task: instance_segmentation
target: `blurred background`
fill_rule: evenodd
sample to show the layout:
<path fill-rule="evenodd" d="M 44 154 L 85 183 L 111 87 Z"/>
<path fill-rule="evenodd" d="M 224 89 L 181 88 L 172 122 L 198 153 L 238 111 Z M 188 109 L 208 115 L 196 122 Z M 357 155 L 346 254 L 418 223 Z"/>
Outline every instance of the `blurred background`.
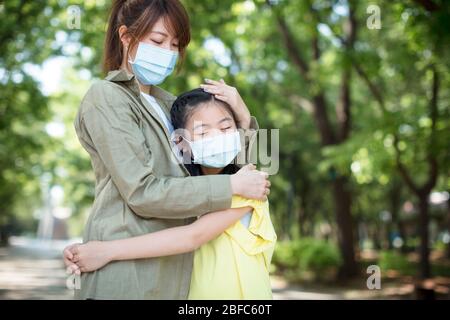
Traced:
<path fill-rule="evenodd" d="M 273 286 L 275 299 L 448 299 L 450 287 L 450 180 L 449 176 L 450 146 L 450 2 L 443 0 L 363 1 L 341 0 L 220 0 L 184 0 L 191 19 L 193 39 L 188 49 L 187 59 L 180 73 L 169 78 L 161 87 L 175 94 L 197 87 L 205 77 L 215 79 L 223 78 L 238 89 L 261 128 L 279 129 L 280 147 L 279 172 L 271 177 L 271 213 L 279 238 L 273 262 Z M 72 123 L 81 99 L 91 84 L 104 76 L 99 69 L 110 1 L 78 1 L 58 0 L 40 1 L 8 0 L 0 3 L 0 299 L 71 299 L 73 292 L 65 287 L 67 277 L 60 256 L 65 245 L 80 239 L 94 197 L 94 177 L 89 158 L 77 140 Z"/>

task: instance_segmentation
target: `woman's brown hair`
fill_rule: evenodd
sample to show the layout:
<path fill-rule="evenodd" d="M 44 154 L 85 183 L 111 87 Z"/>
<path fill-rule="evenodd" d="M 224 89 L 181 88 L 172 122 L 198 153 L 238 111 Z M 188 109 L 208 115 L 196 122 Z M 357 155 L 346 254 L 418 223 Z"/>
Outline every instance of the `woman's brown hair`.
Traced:
<path fill-rule="evenodd" d="M 152 28 L 159 19 L 163 18 L 167 28 L 172 34 L 178 38 L 180 57 L 184 57 L 186 47 L 190 41 L 190 24 L 188 15 L 184 7 L 179 0 L 115 0 L 112 6 L 109 18 L 104 48 L 103 70 L 106 73 L 120 68 L 123 58 L 123 46 L 118 33 L 120 26 L 125 25 L 127 28 L 126 34 L 130 36 L 130 42 L 127 53 L 138 44 L 141 39 L 150 32 Z"/>

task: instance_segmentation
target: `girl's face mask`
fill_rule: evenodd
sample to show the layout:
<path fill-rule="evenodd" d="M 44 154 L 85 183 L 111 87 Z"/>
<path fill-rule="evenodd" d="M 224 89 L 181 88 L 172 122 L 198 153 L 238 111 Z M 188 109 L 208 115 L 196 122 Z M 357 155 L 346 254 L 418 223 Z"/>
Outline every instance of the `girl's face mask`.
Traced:
<path fill-rule="evenodd" d="M 133 62 L 129 60 L 131 66 L 134 74 L 140 83 L 144 85 L 160 85 L 173 71 L 177 62 L 178 54 L 177 52 L 158 47 L 144 42 L 140 42 Z"/>
<path fill-rule="evenodd" d="M 189 141 L 188 139 L 184 138 L 189 144 L 192 151 L 193 158 L 194 158 L 193 162 L 201 165 L 205 167 L 216 168 L 223 168 L 230 164 L 237 155 L 241 151 L 241 147 L 239 131 L 235 131 L 231 133 L 220 134 L 209 138 L 200 139 L 193 141 Z"/>

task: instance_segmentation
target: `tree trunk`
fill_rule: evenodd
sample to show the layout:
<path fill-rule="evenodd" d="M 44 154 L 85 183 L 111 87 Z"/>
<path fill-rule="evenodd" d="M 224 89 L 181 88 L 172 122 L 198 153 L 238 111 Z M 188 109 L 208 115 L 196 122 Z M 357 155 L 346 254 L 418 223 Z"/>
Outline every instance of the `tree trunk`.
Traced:
<path fill-rule="evenodd" d="M 307 225 L 310 214 L 309 210 L 310 185 L 308 173 L 306 172 L 302 162 L 301 157 L 296 154 L 291 158 L 291 183 L 294 187 L 298 208 L 298 214 L 297 219 L 299 226 L 299 232 L 301 237 L 309 236 L 311 235 L 308 231 Z M 297 173 L 301 176 L 301 182 L 298 186 L 298 178 Z"/>
<path fill-rule="evenodd" d="M 291 172 L 289 181 L 290 187 L 287 197 L 287 205 L 288 211 L 286 223 L 287 228 L 289 232 L 289 237 L 292 236 L 290 232 L 291 226 L 293 223 L 294 217 L 298 219 L 300 231 L 300 235 L 303 236 L 304 226 L 305 221 L 303 221 L 302 212 L 303 211 L 301 207 L 295 212 L 295 204 L 298 197 L 297 193 L 298 193 L 297 187 L 296 182 L 297 184 L 297 174 L 298 172 L 302 173 L 302 164 L 299 160 L 299 156 L 296 154 L 292 154 L 294 155 L 289 156 L 290 164 L 290 172 Z M 302 195 L 299 196 L 302 197 Z"/>
<path fill-rule="evenodd" d="M 386 243 L 387 241 L 386 247 L 388 250 L 392 250 L 394 248 L 392 238 L 393 227 L 392 226 L 393 223 L 390 221 L 389 221 L 386 226 Z"/>
<path fill-rule="evenodd" d="M 424 279 L 429 278 L 431 274 L 431 270 L 429 258 L 429 252 L 430 254 L 429 245 L 429 216 L 428 211 L 429 207 L 428 200 L 429 193 L 424 193 L 419 196 L 419 223 L 420 245 L 419 252 L 420 256 L 419 267 L 419 275 L 420 279 Z"/>
<path fill-rule="evenodd" d="M 393 224 L 398 231 L 399 235 L 403 242 L 401 249 L 402 254 L 407 252 L 407 237 L 404 224 L 400 216 L 401 201 L 402 185 L 399 181 L 395 180 L 389 193 L 390 207 L 392 219 Z"/>
<path fill-rule="evenodd" d="M 313 90 L 312 103 L 314 107 L 314 119 L 319 132 L 322 146 L 328 146 L 343 143 L 350 134 L 351 98 L 350 85 L 351 69 L 349 64 L 344 65 L 341 82 L 340 99 L 337 107 L 338 115 L 338 121 L 340 129 L 340 134 L 336 134 L 332 123 L 329 118 L 325 92 L 322 87 L 317 93 Z M 355 276 L 357 271 L 354 253 L 354 246 L 353 227 L 351 213 L 351 196 L 349 190 L 346 189 L 346 177 L 339 177 L 332 182 L 334 202 L 337 220 L 339 244 L 343 258 L 344 263 L 341 272 L 342 277 Z M 271 1 L 266 0 L 267 4 L 274 9 L 276 21 L 280 30 L 283 41 L 289 56 L 299 73 L 307 82 L 311 84 L 311 89 L 314 87 L 315 81 L 310 75 L 311 65 L 297 44 L 289 27 L 281 11 L 276 9 Z M 349 9 L 349 24 L 346 30 L 345 49 L 347 54 L 351 53 L 356 37 L 356 20 L 354 15 L 356 2 L 350 0 Z M 320 63 L 319 32 L 315 32 L 311 40 L 311 47 L 313 52 L 312 63 Z M 310 10 L 315 24 L 319 25 L 320 19 L 315 8 L 310 4 Z"/>
<path fill-rule="evenodd" d="M 447 226 L 448 230 L 447 230 L 449 237 L 450 235 L 450 196 L 449 199 L 447 201 L 447 217 L 448 221 L 447 222 Z M 450 259 L 450 238 L 449 241 L 447 245 L 447 258 Z M 450 195 L 450 190 L 448 192 Z"/>
<path fill-rule="evenodd" d="M 303 206 L 303 200 L 300 199 L 300 196 L 299 199 L 299 204 L 300 208 L 298 211 L 298 216 L 299 232 L 301 237 L 306 237 L 311 236 L 307 227 L 308 221 L 307 210 L 305 206 Z"/>
<path fill-rule="evenodd" d="M 347 278 L 357 274 L 357 267 L 355 259 L 354 245 L 353 224 L 351 213 L 351 195 L 347 187 L 347 179 L 344 177 L 337 177 L 333 182 L 333 194 L 336 216 L 338 227 L 338 239 L 340 250 L 342 254 L 343 262 L 339 275 L 342 278 Z"/>
<path fill-rule="evenodd" d="M 409 252 L 407 234 L 404 222 L 403 223 L 400 219 L 399 221 L 398 219 L 397 226 L 399 233 L 400 236 L 403 241 L 403 246 L 402 244 L 401 251 L 402 253 L 406 253 Z"/>
<path fill-rule="evenodd" d="M 379 227 L 378 223 L 372 222 L 372 224 L 370 228 L 369 227 L 370 235 L 370 239 L 371 239 L 373 244 L 373 248 L 377 251 L 381 250 L 382 248 L 379 237 Z"/>
<path fill-rule="evenodd" d="M 7 246 L 9 241 L 10 231 L 10 227 L 7 223 L 7 225 L 0 226 L 0 247 L 5 246 Z"/>

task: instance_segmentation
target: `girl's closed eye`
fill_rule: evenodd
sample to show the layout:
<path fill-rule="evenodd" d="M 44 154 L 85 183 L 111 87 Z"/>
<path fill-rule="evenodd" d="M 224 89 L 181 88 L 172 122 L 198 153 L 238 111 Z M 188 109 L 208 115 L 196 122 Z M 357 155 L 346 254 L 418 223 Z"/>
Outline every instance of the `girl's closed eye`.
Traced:
<path fill-rule="evenodd" d="M 208 131 L 204 130 L 200 130 L 196 132 L 194 132 L 194 136 L 201 137 L 206 137 L 208 135 Z"/>

